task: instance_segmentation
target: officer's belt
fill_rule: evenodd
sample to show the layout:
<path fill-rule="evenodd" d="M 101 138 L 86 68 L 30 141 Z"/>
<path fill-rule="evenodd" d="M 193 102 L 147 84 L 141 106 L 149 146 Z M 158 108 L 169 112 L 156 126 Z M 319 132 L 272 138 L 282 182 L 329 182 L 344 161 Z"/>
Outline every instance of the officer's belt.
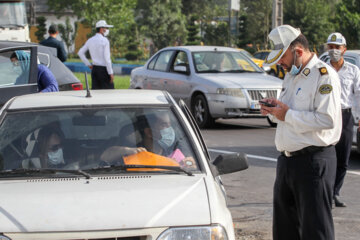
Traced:
<path fill-rule="evenodd" d="M 351 108 L 345 108 L 347 109 L 342 109 L 343 114 L 345 111 L 347 113 L 351 113 Z"/>
<path fill-rule="evenodd" d="M 281 154 L 287 157 L 291 157 L 313 153 L 320 151 L 327 147 L 317 146 L 309 146 L 307 147 L 306 147 L 297 151 L 292 152 L 286 151 L 281 152 Z"/>

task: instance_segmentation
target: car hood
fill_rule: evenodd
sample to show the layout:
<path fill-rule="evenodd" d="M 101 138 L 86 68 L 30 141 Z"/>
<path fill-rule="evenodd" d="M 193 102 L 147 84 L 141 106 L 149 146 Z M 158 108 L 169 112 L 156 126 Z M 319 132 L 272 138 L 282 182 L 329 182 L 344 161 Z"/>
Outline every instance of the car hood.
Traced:
<path fill-rule="evenodd" d="M 0 220 L 1 232 L 74 231 L 106 230 L 144 228 L 168 226 L 177 226 L 210 224 L 210 216 L 208 198 L 203 175 L 188 176 L 184 175 L 168 175 L 137 175 L 109 177 L 101 177 L 88 180 L 80 178 L 62 178 L 18 181 L 6 180 L 0 180 L 0 192 L 4 193 L 0 199 Z"/>
<path fill-rule="evenodd" d="M 282 80 L 265 74 L 259 73 L 220 73 L 216 74 L 198 74 L 199 77 L 208 81 L 211 81 L 222 87 L 231 88 L 249 88 L 253 89 L 259 88 L 263 89 L 266 88 L 282 88 Z"/>

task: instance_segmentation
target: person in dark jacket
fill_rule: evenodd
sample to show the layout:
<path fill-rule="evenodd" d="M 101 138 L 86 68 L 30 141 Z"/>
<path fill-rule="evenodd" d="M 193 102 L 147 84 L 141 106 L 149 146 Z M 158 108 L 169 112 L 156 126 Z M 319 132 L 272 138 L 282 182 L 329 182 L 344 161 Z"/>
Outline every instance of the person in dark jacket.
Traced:
<path fill-rule="evenodd" d="M 58 29 L 57 25 L 53 24 L 49 27 L 48 34 L 49 32 L 49 37 L 46 39 L 40 42 L 40 44 L 45 46 L 52 47 L 57 49 L 57 57 L 63 62 L 65 62 L 67 58 L 67 55 L 64 46 L 63 42 L 60 41 L 56 39 L 57 36 L 59 32 L 58 33 Z"/>
<path fill-rule="evenodd" d="M 30 54 L 21 50 L 16 50 L 10 57 L 11 61 L 15 68 L 20 68 L 19 70 L 20 74 L 17 78 L 15 84 L 16 85 L 24 84 L 28 84 L 28 81 L 30 69 Z M 58 84 L 55 77 L 50 70 L 45 66 L 41 64 L 38 64 L 38 72 L 37 83 L 39 92 L 55 92 L 59 91 Z"/>

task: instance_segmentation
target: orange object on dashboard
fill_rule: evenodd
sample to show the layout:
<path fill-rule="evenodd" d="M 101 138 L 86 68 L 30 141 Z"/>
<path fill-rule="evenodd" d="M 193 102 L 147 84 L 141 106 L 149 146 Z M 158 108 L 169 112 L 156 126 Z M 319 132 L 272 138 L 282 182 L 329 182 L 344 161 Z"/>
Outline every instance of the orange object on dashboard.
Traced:
<path fill-rule="evenodd" d="M 179 163 L 169 158 L 150 152 L 144 151 L 145 152 L 140 152 L 132 155 L 126 156 L 123 157 L 125 166 L 126 165 L 139 165 L 158 166 L 172 166 L 179 167 Z M 152 168 L 154 169 L 143 168 L 139 168 L 135 169 L 136 168 L 132 169 L 128 169 L 128 171 L 167 171 L 163 169 Z"/>

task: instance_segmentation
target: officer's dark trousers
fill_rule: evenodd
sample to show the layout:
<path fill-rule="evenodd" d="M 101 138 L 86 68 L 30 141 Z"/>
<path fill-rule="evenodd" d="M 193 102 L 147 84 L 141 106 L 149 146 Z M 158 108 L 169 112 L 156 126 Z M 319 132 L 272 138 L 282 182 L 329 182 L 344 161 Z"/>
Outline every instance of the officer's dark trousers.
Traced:
<path fill-rule="evenodd" d="M 107 71 L 106 67 L 102 66 L 98 66 L 94 65 L 91 72 L 92 82 L 92 89 L 114 89 L 114 84 L 112 83 L 110 83 L 110 76 Z"/>
<path fill-rule="evenodd" d="M 329 146 L 320 151 L 292 157 L 279 156 L 277 164 L 276 177 L 274 188 L 273 237 L 274 240 L 334 240 L 334 231 L 333 220 L 331 211 L 334 181 L 336 170 L 336 155 L 334 146 Z"/>
<path fill-rule="evenodd" d="M 351 149 L 353 137 L 353 130 L 354 120 L 351 111 L 342 111 L 342 119 L 343 123 L 341 136 L 339 141 L 336 145 L 337 167 L 335 183 L 334 190 L 334 195 L 339 195 L 341 187 L 342 187 L 348 166 L 350 154 L 351 154 Z"/>

